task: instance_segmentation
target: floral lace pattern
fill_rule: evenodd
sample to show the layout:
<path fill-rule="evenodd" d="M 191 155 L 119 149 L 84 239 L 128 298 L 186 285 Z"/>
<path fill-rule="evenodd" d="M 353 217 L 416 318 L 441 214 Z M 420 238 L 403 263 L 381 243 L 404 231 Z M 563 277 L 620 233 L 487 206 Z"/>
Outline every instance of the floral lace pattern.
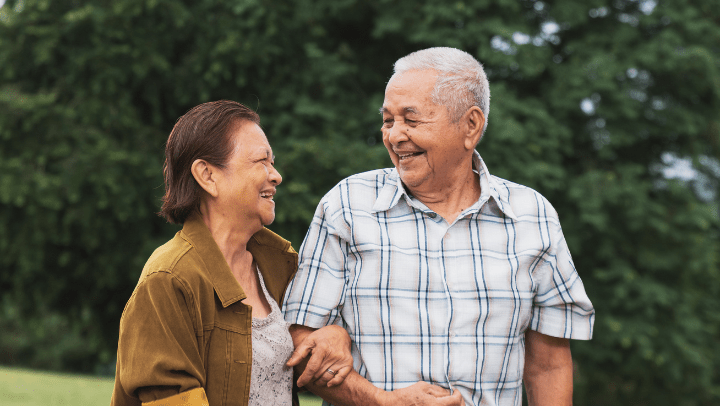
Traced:
<path fill-rule="evenodd" d="M 265 318 L 252 318 L 252 358 L 251 381 L 249 396 L 249 406 L 264 406 L 269 405 L 292 406 L 292 389 L 293 369 L 284 365 L 295 349 L 288 329 L 289 325 L 284 319 L 276 302 L 267 292 L 262 275 L 258 273 L 263 292 L 271 308 L 271 313 Z"/>

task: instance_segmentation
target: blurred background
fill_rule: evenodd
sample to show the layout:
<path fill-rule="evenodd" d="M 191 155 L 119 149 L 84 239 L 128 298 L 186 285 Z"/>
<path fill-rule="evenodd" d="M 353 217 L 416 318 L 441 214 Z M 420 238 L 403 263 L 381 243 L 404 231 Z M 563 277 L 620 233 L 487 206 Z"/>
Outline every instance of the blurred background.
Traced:
<path fill-rule="evenodd" d="M 0 0 L 0 215 L 0 366 L 113 376 L 119 318 L 149 254 L 179 229 L 157 216 L 163 191 L 163 146 L 177 118 L 199 103 L 221 99 L 237 100 L 258 111 L 284 181 L 276 196 L 277 218 L 270 228 L 300 246 L 318 200 L 337 182 L 350 174 L 392 165 L 381 142 L 379 106 L 395 59 L 431 45 L 463 48 L 485 64 L 492 92 L 488 131 L 478 147 L 492 174 L 532 187 L 547 197 L 557 209 L 577 268 L 597 312 L 593 341 L 572 343 L 575 366 L 575 405 L 720 405 L 720 2 L 713 0 L 95 0 Z"/>

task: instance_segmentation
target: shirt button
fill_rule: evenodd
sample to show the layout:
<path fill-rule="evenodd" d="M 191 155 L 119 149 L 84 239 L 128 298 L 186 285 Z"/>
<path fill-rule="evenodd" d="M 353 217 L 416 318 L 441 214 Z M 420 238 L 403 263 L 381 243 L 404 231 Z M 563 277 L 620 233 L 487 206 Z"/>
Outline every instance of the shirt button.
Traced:
<path fill-rule="evenodd" d="M 433 212 L 432 212 L 428 214 L 430 218 L 435 219 L 437 216 L 437 214 Z"/>

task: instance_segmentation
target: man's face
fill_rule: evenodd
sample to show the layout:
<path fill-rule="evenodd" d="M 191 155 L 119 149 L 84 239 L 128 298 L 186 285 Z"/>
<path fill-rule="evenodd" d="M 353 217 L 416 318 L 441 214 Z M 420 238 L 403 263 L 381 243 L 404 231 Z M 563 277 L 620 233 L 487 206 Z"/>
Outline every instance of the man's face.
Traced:
<path fill-rule="evenodd" d="M 459 126 L 452 123 L 446 107 L 434 104 L 431 99 L 431 94 L 437 78 L 437 72 L 433 70 L 411 71 L 393 77 L 388 84 L 382 109 L 383 119 L 383 141 L 396 168 L 404 184 L 414 191 L 436 191 L 442 189 L 443 184 L 452 178 L 459 168 L 460 158 L 466 151 Z"/>

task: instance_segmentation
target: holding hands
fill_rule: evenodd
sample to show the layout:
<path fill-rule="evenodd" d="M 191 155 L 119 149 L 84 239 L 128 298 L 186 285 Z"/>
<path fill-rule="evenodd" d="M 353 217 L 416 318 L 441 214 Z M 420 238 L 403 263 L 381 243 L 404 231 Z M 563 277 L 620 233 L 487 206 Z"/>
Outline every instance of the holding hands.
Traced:
<path fill-rule="evenodd" d="M 290 330 L 297 345 L 286 365 L 296 367 L 296 372 L 302 371 L 297 382 L 298 387 L 308 386 L 312 391 L 335 404 L 340 405 L 425 406 L 465 406 L 461 393 L 456 390 L 452 392 L 442 387 L 425 382 L 418 382 L 408 387 L 392 391 L 384 391 L 375 387 L 352 370 L 353 360 L 351 353 L 351 340 L 345 329 L 339 326 L 331 325 L 315 330 L 303 326 L 293 325 Z M 343 382 L 347 383 L 338 388 Z"/>
<path fill-rule="evenodd" d="M 297 382 L 298 387 L 302 387 L 311 382 L 317 385 L 331 387 L 341 384 L 352 370 L 353 360 L 350 349 L 351 345 L 350 337 L 344 328 L 335 325 L 331 325 L 316 330 L 308 335 L 296 348 L 286 365 L 294 367 L 299 364 L 310 355 L 304 370 Z"/>

